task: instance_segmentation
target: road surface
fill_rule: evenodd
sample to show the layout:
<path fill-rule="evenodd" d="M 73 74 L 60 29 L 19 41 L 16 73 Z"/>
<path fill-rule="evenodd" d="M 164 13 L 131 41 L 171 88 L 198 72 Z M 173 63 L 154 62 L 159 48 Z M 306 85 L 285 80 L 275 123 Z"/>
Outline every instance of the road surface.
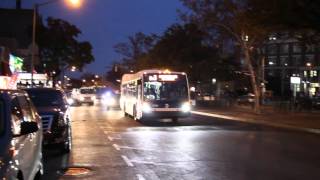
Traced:
<path fill-rule="evenodd" d="M 182 119 L 177 123 L 170 122 L 169 120 L 141 122 L 137 122 L 127 117 L 118 109 L 108 111 L 101 106 L 83 106 L 72 108 L 73 149 L 69 155 L 63 155 L 58 151 L 51 149 L 45 149 L 44 154 L 45 174 L 44 179 L 96 179 L 129 180 L 133 179 L 142 180 L 172 179 L 183 180 L 212 179 L 223 180 L 290 179 L 320 179 L 320 145 L 319 136 L 311 134 L 273 128 L 264 126 L 241 123 L 218 119 L 204 116 L 194 115 L 186 119 Z M 88 171 L 81 175 L 84 169 Z"/>

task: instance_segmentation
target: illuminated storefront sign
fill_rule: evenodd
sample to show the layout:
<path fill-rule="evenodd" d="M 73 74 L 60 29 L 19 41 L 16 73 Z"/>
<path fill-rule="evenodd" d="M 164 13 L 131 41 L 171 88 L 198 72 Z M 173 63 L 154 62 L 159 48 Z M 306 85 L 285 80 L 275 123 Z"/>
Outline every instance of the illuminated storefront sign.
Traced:
<path fill-rule="evenodd" d="M 15 56 L 11 54 L 9 56 L 9 66 L 10 70 L 12 73 L 16 72 L 20 72 L 22 71 L 23 63 L 23 59 L 19 57 Z"/>
<path fill-rule="evenodd" d="M 291 84 L 300 84 L 301 82 L 301 78 L 299 77 L 291 77 L 290 80 Z"/>
<path fill-rule="evenodd" d="M 10 77 L 6 76 L 0 76 L 0 89 L 9 89 L 10 79 Z"/>

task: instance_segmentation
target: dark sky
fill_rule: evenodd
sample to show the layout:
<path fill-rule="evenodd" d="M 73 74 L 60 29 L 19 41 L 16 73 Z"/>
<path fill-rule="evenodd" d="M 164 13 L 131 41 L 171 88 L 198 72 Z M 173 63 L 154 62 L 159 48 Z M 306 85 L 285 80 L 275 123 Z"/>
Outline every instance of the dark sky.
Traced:
<path fill-rule="evenodd" d="M 40 7 L 40 13 L 45 16 L 49 16 L 64 19 L 77 26 L 82 32 L 80 39 L 90 41 L 93 46 L 93 53 L 95 57 L 95 62 L 87 66 L 84 71 L 101 74 L 105 72 L 108 66 L 115 60 L 120 59 L 120 55 L 114 52 L 113 46 L 120 42 L 125 42 L 128 36 L 140 31 L 147 34 L 152 33 L 161 34 L 167 27 L 176 22 L 180 22 L 176 10 L 183 8 L 181 2 L 178 0 L 84 0 L 83 6 L 79 9 L 71 9 L 63 3 L 66 0 L 58 0 L 58 3 L 50 4 L 46 6 Z M 31 8 L 33 3 L 39 3 L 49 1 L 47 0 L 22 0 L 22 8 Z M 15 0 L 0 0 L 1 1 L 0 6 L 15 7 Z"/>

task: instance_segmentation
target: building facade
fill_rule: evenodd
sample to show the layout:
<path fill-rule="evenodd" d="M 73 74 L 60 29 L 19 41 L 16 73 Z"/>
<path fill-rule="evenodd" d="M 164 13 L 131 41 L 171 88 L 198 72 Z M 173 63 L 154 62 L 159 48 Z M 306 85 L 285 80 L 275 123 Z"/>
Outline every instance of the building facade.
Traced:
<path fill-rule="evenodd" d="M 266 45 L 265 50 L 266 55 L 265 64 L 265 74 L 266 86 L 267 90 L 271 90 L 275 95 L 283 97 L 288 96 L 292 97 L 302 93 L 311 97 L 315 95 L 319 95 L 320 77 L 320 57 L 319 44 L 315 43 L 306 43 L 298 40 L 294 38 L 282 37 L 281 38 L 275 37 L 270 37 L 269 41 Z"/>

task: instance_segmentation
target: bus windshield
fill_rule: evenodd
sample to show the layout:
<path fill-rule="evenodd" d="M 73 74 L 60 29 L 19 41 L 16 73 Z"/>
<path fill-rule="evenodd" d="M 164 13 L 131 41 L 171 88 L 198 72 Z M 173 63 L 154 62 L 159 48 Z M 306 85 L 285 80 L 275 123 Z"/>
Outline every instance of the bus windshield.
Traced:
<path fill-rule="evenodd" d="M 166 78 L 165 81 L 161 81 L 161 79 L 157 79 L 157 75 L 152 75 L 152 78 L 148 78 L 150 75 L 145 75 L 148 77 L 144 79 L 144 86 L 143 90 L 144 94 L 144 99 L 147 100 L 152 101 L 157 100 L 155 101 L 162 100 L 169 101 L 173 100 L 174 101 L 179 100 L 177 101 L 183 100 L 187 100 L 188 98 L 188 90 L 186 77 L 183 75 L 174 75 L 178 78 L 172 79 Z"/>

